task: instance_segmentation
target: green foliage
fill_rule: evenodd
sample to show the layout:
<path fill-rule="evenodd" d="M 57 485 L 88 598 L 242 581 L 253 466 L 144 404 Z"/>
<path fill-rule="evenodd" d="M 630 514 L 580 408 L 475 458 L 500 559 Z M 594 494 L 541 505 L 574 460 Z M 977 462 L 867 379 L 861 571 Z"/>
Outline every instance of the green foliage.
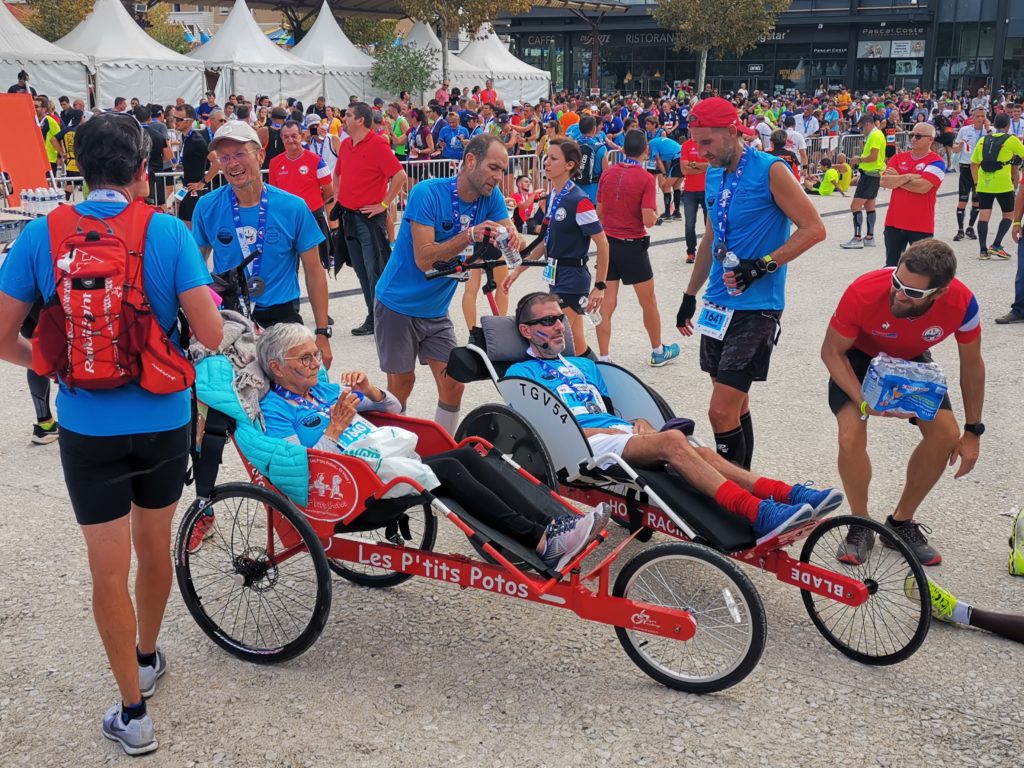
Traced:
<path fill-rule="evenodd" d="M 759 38 L 773 31 L 778 15 L 790 7 L 790 0 L 660 0 L 653 14 L 659 26 L 677 33 L 676 50 L 684 49 L 696 52 L 706 51 L 716 55 L 729 54 L 738 55 L 757 45 Z"/>
<path fill-rule="evenodd" d="M 514 15 L 528 12 L 534 5 L 533 0 L 460 0 L 456 2 L 442 2 L 442 0 L 399 0 L 399 4 L 410 18 L 421 20 L 434 24 L 439 21 L 443 23 L 445 31 L 452 34 L 459 29 L 466 29 L 475 33 L 480 24 L 492 21 L 501 14 Z"/>
<path fill-rule="evenodd" d="M 389 93 L 397 94 L 407 90 L 414 93 L 427 90 L 437 85 L 434 72 L 437 65 L 435 52 L 425 50 L 413 45 L 384 45 L 375 50 L 375 61 L 370 71 L 371 81 L 375 87 Z"/>
<path fill-rule="evenodd" d="M 30 12 L 25 24 L 31 31 L 47 40 L 52 42 L 66 35 L 80 23 L 92 10 L 93 4 L 92 0 L 28 0 L 28 5 Z"/>
<path fill-rule="evenodd" d="M 342 26 L 345 33 L 355 45 L 365 47 L 375 47 L 390 46 L 394 41 L 396 34 L 396 19 L 377 19 L 361 17 L 347 18 Z"/>
<path fill-rule="evenodd" d="M 169 22 L 170 6 L 165 3 L 159 3 L 149 9 L 146 15 L 147 24 L 145 28 L 147 33 L 158 42 L 167 47 L 180 53 L 188 53 L 189 47 L 184 40 L 184 33 L 181 27 Z"/>

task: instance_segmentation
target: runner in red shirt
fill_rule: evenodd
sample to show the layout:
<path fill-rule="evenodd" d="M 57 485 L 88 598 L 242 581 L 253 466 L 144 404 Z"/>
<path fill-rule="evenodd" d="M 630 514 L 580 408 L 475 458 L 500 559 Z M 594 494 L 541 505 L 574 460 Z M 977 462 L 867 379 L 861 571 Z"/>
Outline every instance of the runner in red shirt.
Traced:
<path fill-rule="evenodd" d="M 663 366 L 679 355 L 679 344 L 662 344 L 661 320 L 654 289 L 653 273 L 648 252 L 650 241 L 647 229 L 657 221 L 656 180 L 643 167 L 649 151 L 647 139 L 643 131 L 633 129 L 626 132 L 623 143 L 624 160 L 611 166 L 601 174 L 597 192 L 597 214 L 603 225 L 609 244 L 609 264 L 606 293 L 601 308 L 602 320 L 596 327 L 601 360 L 609 360 L 613 313 L 616 309 L 619 284 L 632 285 L 642 309 L 643 320 L 652 348 L 650 364 L 655 367 Z"/>
<path fill-rule="evenodd" d="M 911 150 L 893 155 L 889 160 L 880 181 L 881 186 L 893 190 L 885 221 L 884 238 L 886 250 L 886 267 L 895 267 L 907 246 L 917 241 L 932 237 L 934 232 L 936 195 L 946 172 L 946 165 L 939 155 L 930 149 L 935 138 L 935 127 L 928 123 L 919 123 L 914 126 L 911 136 Z"/>
<path fill-rule="evenodd" d="M 903 493 L 885 525 L 909 545 L 923 565 L 938 565 L 942 558 L 922 533 L 922 527 L 913 518 L 919 506 L 948 466 L 961 459 L 956 479 L 971 472 L 979 456 L 985 377 L 978 304 L 972 292 L 955 278 L 956 258 L 949 246 L 933 238 L 916 242 L 904 252 L 896 269 L 888 268 L 867 273 L 853 282 L 846 290 L 832 318 L 820 353 L 829 373 L 829 405 L 838 420 L 839 442 L 838 468 L 852 513 L 867 518 L 871 465 L 867 450 L 867 416 L 876 415 L 862 398 L 861 385 L 873 356 L 883 352 L 908 360 L 931 362 L 929 348 L 951 335 L 957 338 L 965 424 L 962 436 L 947 396 L 933 421 L 915 421 L 923 437 L 909 459 Z M 857 565 L 864 563 L 874 543 L 874 534 L 866 528 L 852 527 L 836 553 L 840 562 Z"/>
<path fill-rule="evenodd" d="M 685 223 L 686 264 L 694 264 L 697 244 L 696 225 L 698 208 L 704 211 L 703 221 L 706 222 L 708 213 L 705 197 L 706 173 L 709 164 L 702 157 L 693 139 L 689 139 L 681 145 L 680 164 L 683 175 L 683 190 L 682 199 Z"/>
<path fill-rule="evenodd" d="M 482 90 L 479 95 L 480 104 L 494 104 L 497 98 L 497 94 L 493 86 L 493 82 L 491 79 L 487 79 L 485 85 L 485 89 Z"/>
<path fill-rule="evenodd" d="M 302 198 L 309 208 L 326 238 L 319 246 L 320 261 L 326 270 L 330 267 L 330 235 L 324 207 L 333 201 L 333 187 L 330 170 L 322 158 L 302 146 L 302 127 L 298 122 L 289 120 L 282 127 L 281 136 L 285 151 L 273 158 L 270 163 L 268 181 L 272 185 Z"/>

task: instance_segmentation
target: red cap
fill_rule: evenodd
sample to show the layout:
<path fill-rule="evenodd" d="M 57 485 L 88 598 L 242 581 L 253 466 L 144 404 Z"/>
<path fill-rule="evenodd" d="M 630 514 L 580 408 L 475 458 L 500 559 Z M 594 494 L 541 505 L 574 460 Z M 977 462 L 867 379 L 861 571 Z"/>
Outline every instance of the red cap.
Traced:
<path fill-rule="evenodd" d="M 700 101 L 689 113 L 688 122 L 688 127 L 712 128 L 735 127 L 739 133 L 746 135 L 753 135 L 755 131 L 743 125 L 734 106 L 724 98 L 718 97 L 711 97 Z"/>

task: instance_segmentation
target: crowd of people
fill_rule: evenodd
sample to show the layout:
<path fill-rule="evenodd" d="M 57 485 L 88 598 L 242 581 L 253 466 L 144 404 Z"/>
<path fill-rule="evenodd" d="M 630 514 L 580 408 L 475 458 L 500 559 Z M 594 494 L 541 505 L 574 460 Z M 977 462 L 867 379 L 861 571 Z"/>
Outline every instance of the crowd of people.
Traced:
<path fill-rule="evenodd" d="M 957 237 L 978 237 L 982 257 L 1007 258 L 1003 238 L 1020 239 L 1024 194 L 1017 194 L 1021 106 L 1004 94 L 893 93 L 860 95 L 844 90 L 778 97 L 757 93 L 663 93 L 661 98 L 557 96 L 532 104 L 501 100 L 491 82 L 463 93 L 445 81 L 424 108 L 403 93 L 396 102 L 350 100 L 345 108 L 231 95 L 223 106 L 210 92 L 202 104 L 153 105 L 120 98 L 106 111 L 34 94 L 37 120 L 52 169 L 84 177 L 86 199 L 74 210 L 119 233 L 146 258 L 142 268 L 156 320 L 178 350 L 187 344 L 174 323 L 180 309 L 196 342 L 215 351 L 222 343 L 221 307 L 238 311 L 263 330 L 259 360 L 273 387 L 265 398 L 268 431 L 310 447 L 342 450 L 360 409 L 406 411 L 420 364 L 428 367 L 438 397 L 432 419 L 453 434 L 459 422 L 464 387 L 445 371 L 458 337 L 450 308 L 461 279 L 427 279 L 427 270 L 511 251 L 544 263 L 545 292 L 527 294 L 516 304 L 515 323 L 532 350 L 521 375 L 558 380 L 557 393 L 577 416 L 596 455 L 612 451 L 640 465 L 669 463 L 729 513 L 745 517 L 758 535 L 773 535 L 837 507 L 839 491 L 790 485 L 752 473 L 755 433 L 748 392 L 768 375 L 786 304 L 786 276 L 794 261 L 828 236 L 813 196 L 853 190 L 851 249 L 874 246 L 875 200 L 880 188 L 893 190 L 885 222 L 886 267 L 860 276 L 843 294 L 820 351 L 830 377 L 828 403 L 838 423 L 838 467 L 852 514 L 867 517 L 871 471 L 866 438 L 873 411 L 860 392 L 868 364 L 878 353 L 927 362 L 930 348 L 951 335 L 958 343 L 965 424 L 956 423 L 948 396 L 934 420 L 916 422 L 922 440 L 910 458 L 902 497 L 884 524 L 927 566 L 942 562 L 916 513 L 947 465 L 959 462 L 957 478 L 970 472 L 979 458 L 985 383 L 978 301 L 959 279 L 951 247 L 934 238 L 936 193 L 956 152 L 961 163 Z M 28 225 L 0 268 L 0 358 L 27 368 L 36 411 L 35 442 L 58 441 L 71 503 L 85 538 L 93 580 L 93 610 L 121 698 L 103 719 L 103 733 L 133 755 L 157 749 L 146 703 L 168 666 L 157 640 L 170 585 L 170 523 L 182 491 L 191 415 L 188 388 L 155 392 L 134 379 L 109 389 L 58 388 L 59 427 L 49 407 L 49 378 L 33 371 L 32 333 L 63 279 L 77 268 L 50 245 L 66 241 L 42 219 Z M 653 368 L 677 359 L 680 346 L 664 340 L 650 256 L 650 229 L 670 220 L 684 220 L 685 263 L 693 264 L 674 324 L 682 335 L 700 334 L 700 366 L 713 383 L 707 412 L 716 447 L 698 451 L 677 433 L 663 434 L 608 414 L 595 361 L 612 359 L 613 318 L 623 285 L 631 285 L 641 307 Z M 586 545 L 603 523 L 600 512 L 554 519 L 515 509 L 514 488 L 481 513 L 559 568 Z M 328 309 L 328 275 L 350 264 L 358 278 L 366 318 L 350 333 L 373 337 L 384 387 L 361 372 L 342 373 L 340 386 L 325 381 L 339 351 Z M 820 177 L 810 177 L 806 140 L 846 132 L 864 136 L 859 156 L 822 157 Z M 431 466 L 449 489 L 485 471 L 461 452 Z M 861 565 L 875 543 L 870 530 L 853 527 L 835 554 L 840 563 Z M 523 265 L 496 266 L 499 312 L 506 313 Z M 971 611 L 930 586 L 940 616 L 967 622 Z M 464 286 L 464 320 L 475 326 L 479 278 Z M 1018 269 L 1017 302 L 1000 323 L 1024 322 L 1024 271 Z M 902 335 L 894 330 L 927 315 L 936 332 Z M 127 583 L 133 545 L 139 562 L 134 607 Z M 993 201 L 1004 213 L 991 246 L 986 241 Z M 909 131 L 909 149 L 901 152 L 887 137 Z M 167 185 L 159 175 L 181 167 L 181 186 Z M 300 302 L 300 267 L 310 306 L 305 318 Z"/>

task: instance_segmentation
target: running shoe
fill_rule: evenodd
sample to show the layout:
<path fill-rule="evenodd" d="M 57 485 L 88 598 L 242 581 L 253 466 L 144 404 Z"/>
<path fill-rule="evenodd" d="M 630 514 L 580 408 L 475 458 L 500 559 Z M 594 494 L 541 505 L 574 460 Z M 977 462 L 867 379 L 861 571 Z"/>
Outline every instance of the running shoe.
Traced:
<path fill-rule="evenodd" d="M 988 250 L 984 250 L 979 252 L 979 257 L 978 255 L 979 260 L 988 260 L 991 258 Z"/>
<path fill-rule="evenodd" d="M 695 254 L 687 254 L 685 262 L 687 264 L 694 264 L 695 262 Z"/>
<path fill-rule="evenodd" d="M 672 360 L 678 357 L 680 353 L 680 348 L 678 344 L 673 343 L 671 344 L 663 344 L 661 352 L 652 351 L 651 355 L 650 364 L 653 367 L 662 367 Z"/>
<path fill-rule="evenodd" d="M 355 336 L 365 336 L 374 334 L 374 321 L 372 317 L 367 317 L 363 324 L 355 328 L 351 329 L 351 334 Z"/>
<path fill-rule="evenodd" d="M 147 699 L 154 695 L 157 690 L 158 684 L 158 680 L 167 672 L 167 665 L 166 658 L 159 645 L 157 645 L 155 653 L 156 657 L 154 665 L 150 666 L 146 665 L 139 665 L 139 680 L 140 690 L 143 698 Z"/>
<path fill-rule="evenodd" d="M 965 239 L 965 234 L 963 230 L 959 230 L 953 238 L 953 242 L 958 242 Z"/>
<path fill-rule="evenodd" d="M 677 211 L 674 211 L 671 217 L 673 221 L 681 221 L 682 219 L 682 215 L 680 211 L 676 210 Z"/>
<path fill-rule="evenodd" d="M 602 502 L 594 508 L 594 521 L 588 541 L 592 541 L 606 528 L 611 516 L 611 505 L 607 502 Z"/>
<path fill-rule="evenodd" d="M 959 601 L 949 592 L 938 585 L 932 580 L 928 579 L 929 592 L 931 603 L 932 616 L 937 620 L 947 623 L 955 623 L 952 619 L 953 611 Z M 904 590 L 907 597 L 915 601 L 919 599 L 919 591 L 916 579 L 912 574 L 908 574 L 904 583 Z"/>
<path fill-rule="evenodd" d="M 868 527 L 853 525 L 850 529 L 845 539 L 840 545 L 837 552 L 837 561 L 849 565 L 861 565 L 866 561 L 869 553 L 875 542 L 874 533 Z"/>
<path fill-rule="evenodd" d="M 989 256 L 994 256 L 998 258 L 1003 260 L 1007 260 L 1011 258 L 1011 254 L 1006 251 L 1005 249 L 1001 247 L 993 247 L 988 249 Z"/>
<path fill-rule="evenodd" d="M 140 718 L 131 719 L 125 724 L 122 717 L 122 706 L 118 704 L 108 710 L 103 719 L 102 730 L 105 737 L 120 744 L 126 754 L 133 756 L 155 752 L 159 745 L 155 739 L 153 722 L 148 713 Z"/>
<path fill-rule="evenodd" d="M 201 548 L 205 538 L 214 525 L 215 521 L 215 517 L 213 511 L 208 511 L 196 524 L 189 539 L 188 554 L 196 554 Z"/>
<path fill-rule="evenodd" d="M 1017 314 L 1011 311 L 1006 314 L 995 319 L 995 324 L 1011 324 L 1024 323 L 1024 316 Z"/>
<path fill-rule="evenodd" d="M 47 426 L 44 426 L 40 423 L 36 423 L 33 427 L 33 432 L 31 440 L 32 444 L 43 445 L 56 441 L 59 437 L 59 425 L 55 420 L 51 420 Z"/>
<path fill-rule="evenodd" d="M 863 243 L 864 247 L 868 248 L 872 248 L 876 247 L 876 243 L 874 237 L 870 236 L 864 238 Z"/>
<path fill-rule="evenodd" d="M 972 240 L 976 240 L 977 236 L 975 230 L 973 226 L 968 226 L 965 231 L 966 238 Z"/>
<path fill-rule="evenodd" d="M 789 530 L 805 523 L 813 518 L 814 511 L 809 504 L 789 504 L 776 501 L 772 499 L 765 499 L 759 503 L 757 518 L 753 525 L 753 529 L 758 536 L 758 545 L 763 541 L 782 534 Z"/>
<path fill-rule="evenodd" d="M 909 520 L 898 526 L 892 525 L 892 517 L 888 516 L 885 522 L 885 526 L 906 543 L 911 549 L 922 565 L 929 566 L 939 565 L 942 560 L 941 555 L 932 547 L 928 544 L 928 540 L 925 534 L 932 532 L 928 527 L 913 520 Z M 883 546 L 891 547 L 884 538 L 882 542 Z"/>
<path fill-rule="evenodd" d="M 836 489 L 830 488 L 819 489 L 813 488 L 811 483 L 793 485 L 787 501 L 792 504 L 809 504 L 813 509 L 815 518 L 823 517 L 841 506 L 844 498 L 842 493 Z"/>
<path fill-rule="evenodd" d="M 864 249 L 864 242 L 859 238 L 854 237 L 848 241 L 841 244 L 841 248 L 846 249 Z"/>
<path fill-rule="evenodd" d="M 548 567 L 559 571 L 587 545 L 597 516 L 595 510 L 584 515 L 566 514 L 554 519 L 547 527 L 547 542 L 541 558 Z"/>
<path fill-rule="evenodd" d="M 662 213 L 657 219 L 655 223 L 656 226 L 661 226 L 664 222 L 666 219 L 666 215 Z"/>

